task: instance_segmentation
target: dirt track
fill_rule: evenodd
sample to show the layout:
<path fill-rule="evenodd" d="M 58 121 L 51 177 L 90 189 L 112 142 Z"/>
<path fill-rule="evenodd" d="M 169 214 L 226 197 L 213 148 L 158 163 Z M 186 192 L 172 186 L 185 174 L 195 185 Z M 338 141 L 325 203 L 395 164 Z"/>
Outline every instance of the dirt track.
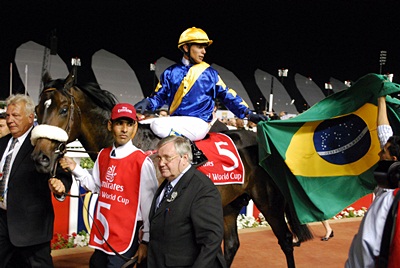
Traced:
<path fill-rule="evenodd" d="M 320 237 L 324 235 L 324 229 L 321 223 L 316 223 L 309 225 L 315 237 L 314 240 L 301 244 L 301 246 L 295 248 L 296 268 L 307 268 L 311 267 L 316 268 L 322 267 L 327 268 L 331 268 L 344 267 L 344 263 L 347 258 L 347 254 L 353 237 L 357 231 L 361 220 L 359 217 L 355 219 L 350 219 L 330 221 L 330 225 L 334 231 L 334 238 L 326 242 L 320 241 Z M 286 267 L 286 261 L 284 255 L 280 249 L 275 236 L 269 228 L 257 228 L 241 230 L 239 236 L 241 245 L 233 263 L 232 268 L 247 268 Z M 88 248 L 83 248 L 79 249 L 59 250 L 53 252 L 54 268 L 79 268 L 88 267 L 88 263 L 92 250 Z"/>

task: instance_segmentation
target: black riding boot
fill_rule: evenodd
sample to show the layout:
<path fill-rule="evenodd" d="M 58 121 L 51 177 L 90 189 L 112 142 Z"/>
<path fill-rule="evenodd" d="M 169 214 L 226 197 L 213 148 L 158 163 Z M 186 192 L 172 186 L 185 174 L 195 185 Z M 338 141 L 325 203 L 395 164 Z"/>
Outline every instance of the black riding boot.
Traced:
<path fill-rule="evenodd" d="M 193 156 L 192 165 L 197 166 L 195 167 L 205 164 L 208 160 L 208 159 L 203 153 L 196 145 L 195 142 L 194 142 L 189 139 L 190 140 L 192 152 Z"/>

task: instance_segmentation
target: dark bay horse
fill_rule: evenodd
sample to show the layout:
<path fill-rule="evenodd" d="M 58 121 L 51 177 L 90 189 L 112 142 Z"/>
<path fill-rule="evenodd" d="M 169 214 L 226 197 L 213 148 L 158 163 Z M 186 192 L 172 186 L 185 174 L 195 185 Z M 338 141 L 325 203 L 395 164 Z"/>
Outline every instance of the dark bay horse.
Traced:
<path fill-rule="evenodd" d="M 239 247 L 239 243 L 236 220 L 243 206 L 247 204 L 249 199 L 252 199 L 257 207 L 265 217 L 271 227 L 286 258 L 288 267 L 295 267 L 292 242 L 292 234 L 285 220 L 285 214 L 292 231 L 302 241 L 307 241 L 313 237 L 307 226 L 300 224 L 292 208 L 268 174 L 258 164 L 258 146 L 255 132 L 243 130 L 225 132 L 236 145 L 245 168 L 245 183 L 241 185 L 236 184 L 217 186 L 221 194 L 224 211 L 224 252 L 227 265 L 230 266 Z M 48 74 L 43 77 L 43 83 L 44 87 L 41 93 L 39 102 L 36 108 L 36 112 L 39 123 L 57 127 L 65 131 L 68 135 L 68 143 L 78 139 L 94 161 L 97 156 L 96 152 L 105 147 L 112 145 L 112 137 L 106 126 L 112 108 L 116 102 L 114 95 L 95 84 L 83 85 L 74 85 L 74 76 L 70 74 L 66 79 L 52 80 Z M 57 152 L 61 142 L 47 138 L 39 138 L 32 156 L 40 172 L 50 173 L 52 168 L 57 161 Z M 133 143 L 144 151 L 153 149 L 159 140 L 150 130 L 149 125 L 139 124 Z"/>

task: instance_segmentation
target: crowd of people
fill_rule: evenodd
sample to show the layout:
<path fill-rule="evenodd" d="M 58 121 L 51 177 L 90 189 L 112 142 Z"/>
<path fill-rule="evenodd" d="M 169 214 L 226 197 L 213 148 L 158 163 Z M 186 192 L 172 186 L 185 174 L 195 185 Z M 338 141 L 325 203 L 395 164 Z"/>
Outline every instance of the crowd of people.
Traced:
<path fill-rule="evenodd" d="M 53 234 L 54 215 L 51 198 L 51 193 L 62 203 L 71 186 L 73 176 L 86 190 L 100 194 L 90 235 L 90 246 L 95 249 L 89 263 L 90 267 L 120 267 L 137 255 L 138 267 L 160 268 L 165 267 L 226 267 L 221 248 L 224 231 L 223 213 L 220 194 L 209 178 L 194 167 L 208 160 L 193 142 L 204 138 L 217 120 L 229 129 L 244 129 L 257 132 L 257 123 L 266 120 L 288 119 L 288 114 L 283 111 L 278 115 L 271 113 L 257 114 L 250 110 L 246 102 L 232 89 L 227 87 L 216 70 L 203 61 L 207 47 L 213 43 L 202 29 L 192 27 L 182 33 L 177 45 L 182 54 L 182 60 L 164 71 L 155 90 L 150 96 L 135 104 L 119 103 L 112 109 L 106 128 L 112 133 L 114 140 L 112 145 L 100 151 L 91 173 L 77 165 L 74 160 L 66 156 L 61 157 L 55 178 L 37 172 L 30 155 L 34 148 L 29 141 L 34 124 L 34 103 L 30 97 L 19 94 L 10 96 L 7 100 L 7 111 L 0 115 L 0 261 L 0 267 L 53 267 L 50 245 Z M 398 191 L 400 175 L 400 164 L 394 163 L 384 175 L 375 192 L 376 197 L 364 218 L 350 248 L 346 267 L 376 267 L 378 262 L 391 265 L 396 262 L 393 257 L 400 252 L 398 236 L 393 239 L 393 233 L 397 234 L 397 206 L 400 195 Z M 397 161 L 400 156 L 400 138 L 394 135 L 387 119 L 385 96 L 378 98 L 378 134 L 382 149 L 380 156 L 382 161 Z M 154 133 L 161 138 L 157 146 L 157 167 L 163 180 L 160 184 L 156 177 L 156 170 L 152 160 L 139 148 L 133 145 L 132 141 L 138 128 L 139 121 L 149 124 Z M 235 118 L 216 117 L 216 97 L 220 100 L 235 116 Z M 322 221 L 327 233 L 320 240 L 327 241 L 335 235 L 327 220 Z M 143 115 L 147 112 L 156 112 L 157 116 L 142 121 L 137 112 Z"/>

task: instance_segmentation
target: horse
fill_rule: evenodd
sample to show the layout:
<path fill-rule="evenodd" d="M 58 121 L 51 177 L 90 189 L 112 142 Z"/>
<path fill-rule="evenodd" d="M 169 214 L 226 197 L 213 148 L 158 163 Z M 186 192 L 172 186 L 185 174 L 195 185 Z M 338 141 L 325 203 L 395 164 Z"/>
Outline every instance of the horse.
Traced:
<path fill-rule="evenodd" d="M 96 160 L 97 154 L 101 149 L 112 145 L 112 137 L 106 126 L 109 119 L 111 111 L 117 100 L 113 94 L 100 88 L 97 83 L 90 83 L 83 85 L 75 84 L 74 76 L 71 72 L 66 79 L 52 79 L 48 73 L 43 76 L 43 88 L 40 94 L 39 101 L 35 109 L 39 124 L 54 126 L 63 130 L 68 134 L 68 140 L 63 142 L 46 137 L 37 139 L 32 157 L 36 164 L 37 171 L 45 173 L 51 173 L 58 160 L 60 148 L 65 148 L 65 143 L 79 140 L 92 159 Z M 307 225 L 301 225 L 293 209 L 266 171 L 258 163 L 258 145 L 255 132 L 244 130 L 231 130 L 224 133 L 232 139 L 236 146 L 245 168 L 245 184 L 233 184 L 217 186 L 222 198 L 222 203 L 224 214 L 224 235 L 223 239 L 224 255 L 228 267 L 230 267 L 240 244 L 237 229 L 237 218 L 242 208 L 252 199 L 271 227 L 286 258 L 288 267 L 295 267 L 292 239 L 294 233 L 302 241 L 309 241 L 313 237 Z M 154 149 L 159 139 L 150 129 L 148 125 L 138 123 L 138 129 L 133 141 L 134 145 L 145 151 Z M 288 223 L 284 220 L 286 215 Z"/>

